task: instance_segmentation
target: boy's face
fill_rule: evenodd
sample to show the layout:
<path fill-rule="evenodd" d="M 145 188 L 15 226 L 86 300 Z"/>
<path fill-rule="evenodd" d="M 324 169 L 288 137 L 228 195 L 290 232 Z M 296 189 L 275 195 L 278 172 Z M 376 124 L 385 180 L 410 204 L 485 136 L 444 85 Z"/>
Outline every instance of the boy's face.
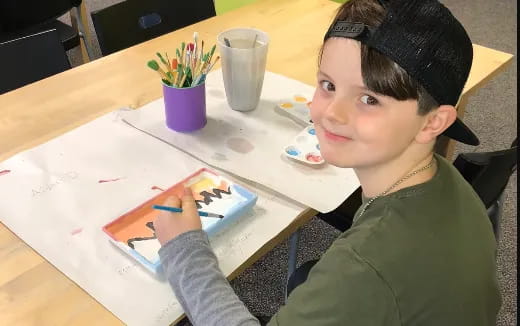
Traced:
<path fill-rule="evenodd" d="M 357 168 L 370 167 L 398 158 L 414 141 L 415 137 L 424 125 L 426 117 L 418 115 L 417 100 L 399 101 L 391 97 L 379 95 L 365 88 L 361 72 L 361 58 L 360 43 L 354 40 L 342 38 L 330 38 L 325 44 L 317 78 L 318 84 L 311 105 L 311 116 L 315 126 L 322 156 L 329 163 L 336 166 Z"/>

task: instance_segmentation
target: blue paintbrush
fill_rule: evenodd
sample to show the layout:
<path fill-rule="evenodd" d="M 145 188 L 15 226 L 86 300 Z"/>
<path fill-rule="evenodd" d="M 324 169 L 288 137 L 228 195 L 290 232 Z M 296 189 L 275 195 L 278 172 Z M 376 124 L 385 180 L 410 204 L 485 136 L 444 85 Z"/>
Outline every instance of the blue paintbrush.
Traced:
<path fill-rule="evenodd" d="M 159 210 L 167 211 L 172 212 L 181 213 L 184 211 L 180 208 L 167 206 L 155 205 L 153 205 L 152 208 Z M 222 218 L 225 216 L 218 214 L 214 213 L 210 213 L 201 211 L 198 211 L 199 216 L 210 217 Z"/>

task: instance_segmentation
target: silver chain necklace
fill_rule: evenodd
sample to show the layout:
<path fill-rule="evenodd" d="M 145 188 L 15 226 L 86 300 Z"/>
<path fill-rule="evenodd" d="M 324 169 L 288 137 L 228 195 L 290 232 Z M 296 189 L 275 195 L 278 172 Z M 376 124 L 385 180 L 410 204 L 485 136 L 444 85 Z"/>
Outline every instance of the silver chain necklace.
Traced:
<path fill-rule="evenodd" d="M 358 219 L 363 215 L 366 210 L 372 203 L 372 202 L 381 197 L 385 195 L 397 186 L 406 180 L 415 175 L 421 172 L 430 168 L 433 164 L 435 160 L 434 156 L 431 161 L 427 165 L 412 172 L 405 176 L 395 183 L 390 187 L 389 188 L 378 195 L 370 199 L 364 207 L 361 212 L 357 218 Z"/>

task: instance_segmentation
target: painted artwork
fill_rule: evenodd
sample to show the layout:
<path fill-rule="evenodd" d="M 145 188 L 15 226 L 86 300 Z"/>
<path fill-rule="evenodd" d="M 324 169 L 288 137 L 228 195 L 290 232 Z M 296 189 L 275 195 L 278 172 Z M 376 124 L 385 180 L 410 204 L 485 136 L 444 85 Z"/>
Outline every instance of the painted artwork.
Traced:
<path fill-rule="evenodd" d="M 173 195 L 182 196 L 184 187 L 191 189 L 198 209 L 201 211 L 215 213 L 223 216 L 222 218 L 210 217 L 201 217 L 203 229 L 210 235 L 232 220 L 237 219 L 256 203 L 257 196 L 241 186 L 207 169 L 201 169 L 182 181 L 103 227 L 104 232 L 108 234 L 112 243 L 139 261 L 150 271 L 157 273 L 160 263 L 158 253 L 160 246 L 155 234 L 153 223 L 159 211 L 152 208 L 153 205 L 162 205 L 169 196 Z"/>

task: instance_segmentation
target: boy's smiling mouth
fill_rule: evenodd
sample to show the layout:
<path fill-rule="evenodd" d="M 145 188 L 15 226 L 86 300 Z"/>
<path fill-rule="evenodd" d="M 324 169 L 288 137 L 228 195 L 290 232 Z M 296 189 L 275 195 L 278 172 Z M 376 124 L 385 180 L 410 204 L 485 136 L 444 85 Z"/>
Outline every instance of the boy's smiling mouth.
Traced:
<path fill-rule="evenodd" d="M 328 140 L 336 142 L 344 142 L 351 141 L 352 139 L 348 137 L 336 134 L 327 130 L 328 129 L 323 128 L 323 131 L 326 138 Z"/>

